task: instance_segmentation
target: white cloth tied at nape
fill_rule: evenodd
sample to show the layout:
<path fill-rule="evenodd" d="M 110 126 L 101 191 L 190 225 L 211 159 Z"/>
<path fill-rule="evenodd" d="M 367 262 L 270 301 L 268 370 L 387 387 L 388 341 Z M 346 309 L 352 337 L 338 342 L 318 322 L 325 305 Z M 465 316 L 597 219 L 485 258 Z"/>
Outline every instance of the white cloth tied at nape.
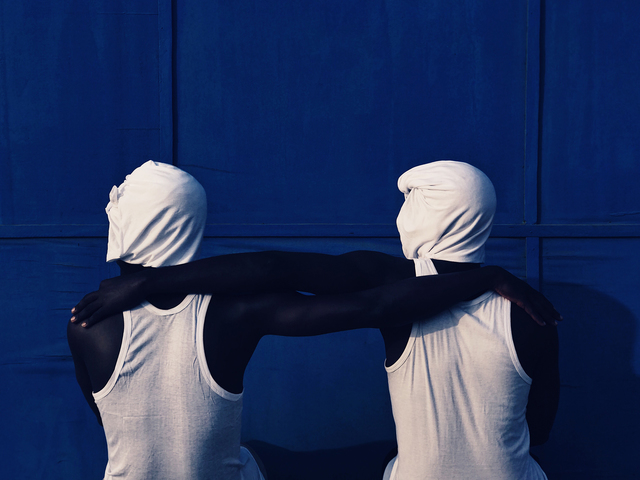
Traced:
<path fill-rule="evenodd" d="M 454 262 L 483 263 L 485 254 L 485 243 L 489 236 L 496 207 L 496 197 L 494 188 L 488 177 L 477 168 L 463 162 L 445 160 L 422 165 L 412 168 L 398 178 L 398 187 L 405 195 L 405 200 L 396 221 L 402 244 L 403 252 L 407 258 L 424 258 L 444 260 Z"/>
<path fill-rule="evenodd" d="M 159 267 L 181 264 L 197 259 L 206 221 L 207 207 L 205 191 L 198 181 L 189 174 L 171 165 L 150 160 L 132 172 L 119 187 L 114 186 L 109 194 L 110 202 L 105 209 L 109 219 L 109 232 L 107 258 L 108 262 L 118 260 L 150 267 Z"/>

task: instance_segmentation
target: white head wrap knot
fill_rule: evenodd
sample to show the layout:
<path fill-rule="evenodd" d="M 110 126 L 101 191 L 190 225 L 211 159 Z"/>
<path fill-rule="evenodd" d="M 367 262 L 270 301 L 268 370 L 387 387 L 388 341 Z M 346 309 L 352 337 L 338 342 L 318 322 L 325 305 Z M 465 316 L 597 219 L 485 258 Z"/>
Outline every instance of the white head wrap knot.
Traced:
<path fill-rule="evenodd" d="M 466 163 L 453 161 L 438 161 L 412 168 L 399 177 L 398 187 L 405 195 L 405 201 L 397 218 L 397 224 L 404 253 L 407 258 L 424 258 L 437 259 L 455 262 L 480 263 L 484 261 L 485 243 L 489 236 L 496 207 L 496 199 L 494 187 L 488 177 L 478 169 Z"/>
<path fill-rule="evenodd" d="M 206 219 L 207 207 L 205 191 L 201 185 L 189 174 L 171 165 L 149 161 L 133 171 L 119 187 L 114 186 L 109 195 L 110 201 L 106 208 L 109 221 L 109 232 L 107 261 L 121 260 L 129 263 L 152 267 L 170 266 L 188 262 L 198 257 Z"/>

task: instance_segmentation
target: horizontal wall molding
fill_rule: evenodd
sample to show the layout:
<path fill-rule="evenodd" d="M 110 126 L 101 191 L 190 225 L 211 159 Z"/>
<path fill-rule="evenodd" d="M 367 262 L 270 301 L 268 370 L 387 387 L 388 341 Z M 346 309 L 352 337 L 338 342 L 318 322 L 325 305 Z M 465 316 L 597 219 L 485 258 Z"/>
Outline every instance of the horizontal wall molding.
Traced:
<path fill-rule="evenodd" d="M 246 237 L 302 237 L 353 238 L 394 238 L 398 236 L 395 225 L 391 224 L 207 224 L 204 237 L 213 238 Z M 640 237 L 640 224 L 584 224 L 580 225 L 560 224 L 525 225 L 521 224 L 494 224 L 491 236 L 497 238 L 611 238 Z M 108 228 L 106 224 L 94 225 L 0 225 L 0 239 L 51 238 L 107 238 Z"/>

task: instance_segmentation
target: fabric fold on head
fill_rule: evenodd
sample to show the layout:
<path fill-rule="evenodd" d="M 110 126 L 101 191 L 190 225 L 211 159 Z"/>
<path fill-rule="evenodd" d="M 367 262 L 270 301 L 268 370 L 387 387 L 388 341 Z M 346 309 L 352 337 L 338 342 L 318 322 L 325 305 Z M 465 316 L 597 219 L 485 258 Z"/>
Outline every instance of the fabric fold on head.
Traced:
<path fill-rule="evenodd" d="M 156 162 L 150 160 L 130 173 L 119 187 L 114 186 L 109 195 L 110 201 L 105 209 L 109 219 L 109 234 L 107 256 L 107 262 L 118 260 L 150 267 L 160 267 L 186 263 L 198 258 L 206 220 L 207 206 L 205 191 L 198 181 L 189 174 L 172 165 Z"/>
<path fill-rule="evenodd" d="M 405 200 L 396 221 L 402 244 L 403 252 L 407 258 L 426 258 L 469 263 L 483 263 L 485 255 L 485 245 L 490 233 L 496 206 L 496 197 L 493 185 L 487 176 L 477 168 L 463 162 L 445 160 L 418 166 L 409 170 L 398 178 L 398 189 L 405 194 Z"/>

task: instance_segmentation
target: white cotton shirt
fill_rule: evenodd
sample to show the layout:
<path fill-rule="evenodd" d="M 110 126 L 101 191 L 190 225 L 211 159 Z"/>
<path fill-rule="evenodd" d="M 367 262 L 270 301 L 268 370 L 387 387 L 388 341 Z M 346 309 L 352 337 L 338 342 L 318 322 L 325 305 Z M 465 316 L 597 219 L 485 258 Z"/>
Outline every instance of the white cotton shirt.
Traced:
<path fill-rule="evenodd" d="M 398 445 L 398 454 L 390 476 L 391 480 L 484 480 L 547 480 L 545 474 L 529 453 L 530 439 L 525 415 L 531 381 L 518 360 L 511 334 L 510 303 L 493 292 L 488 292 L 474 300 L 460 304 L 428 320 L 414 323 L 405 351 L 394 365 L 386 367 Z M 417 276 L 438 273 L 429 259 L 415 259 Z"/>
<path fill-rule="evenodd" d="M 124 312 L 124 330 L 121 348 L 115 369 L 106 386 L 93 395 L 102 417 L 108 448 L 108 460 L 104 480 L 124 478 L 131 480 L 175 480 L 179 479 L 200 480 L 256 480 L 262 478 L 254 459 L 240 444 L 242 394 L 230 393 L 219 386 L 210 374 L 205 357 L 203 342 L 204 319 L 211 296 L 189 295 L 177 306 L 167 310 L 161 310 L 146 302 L 131 311 Z"/>

